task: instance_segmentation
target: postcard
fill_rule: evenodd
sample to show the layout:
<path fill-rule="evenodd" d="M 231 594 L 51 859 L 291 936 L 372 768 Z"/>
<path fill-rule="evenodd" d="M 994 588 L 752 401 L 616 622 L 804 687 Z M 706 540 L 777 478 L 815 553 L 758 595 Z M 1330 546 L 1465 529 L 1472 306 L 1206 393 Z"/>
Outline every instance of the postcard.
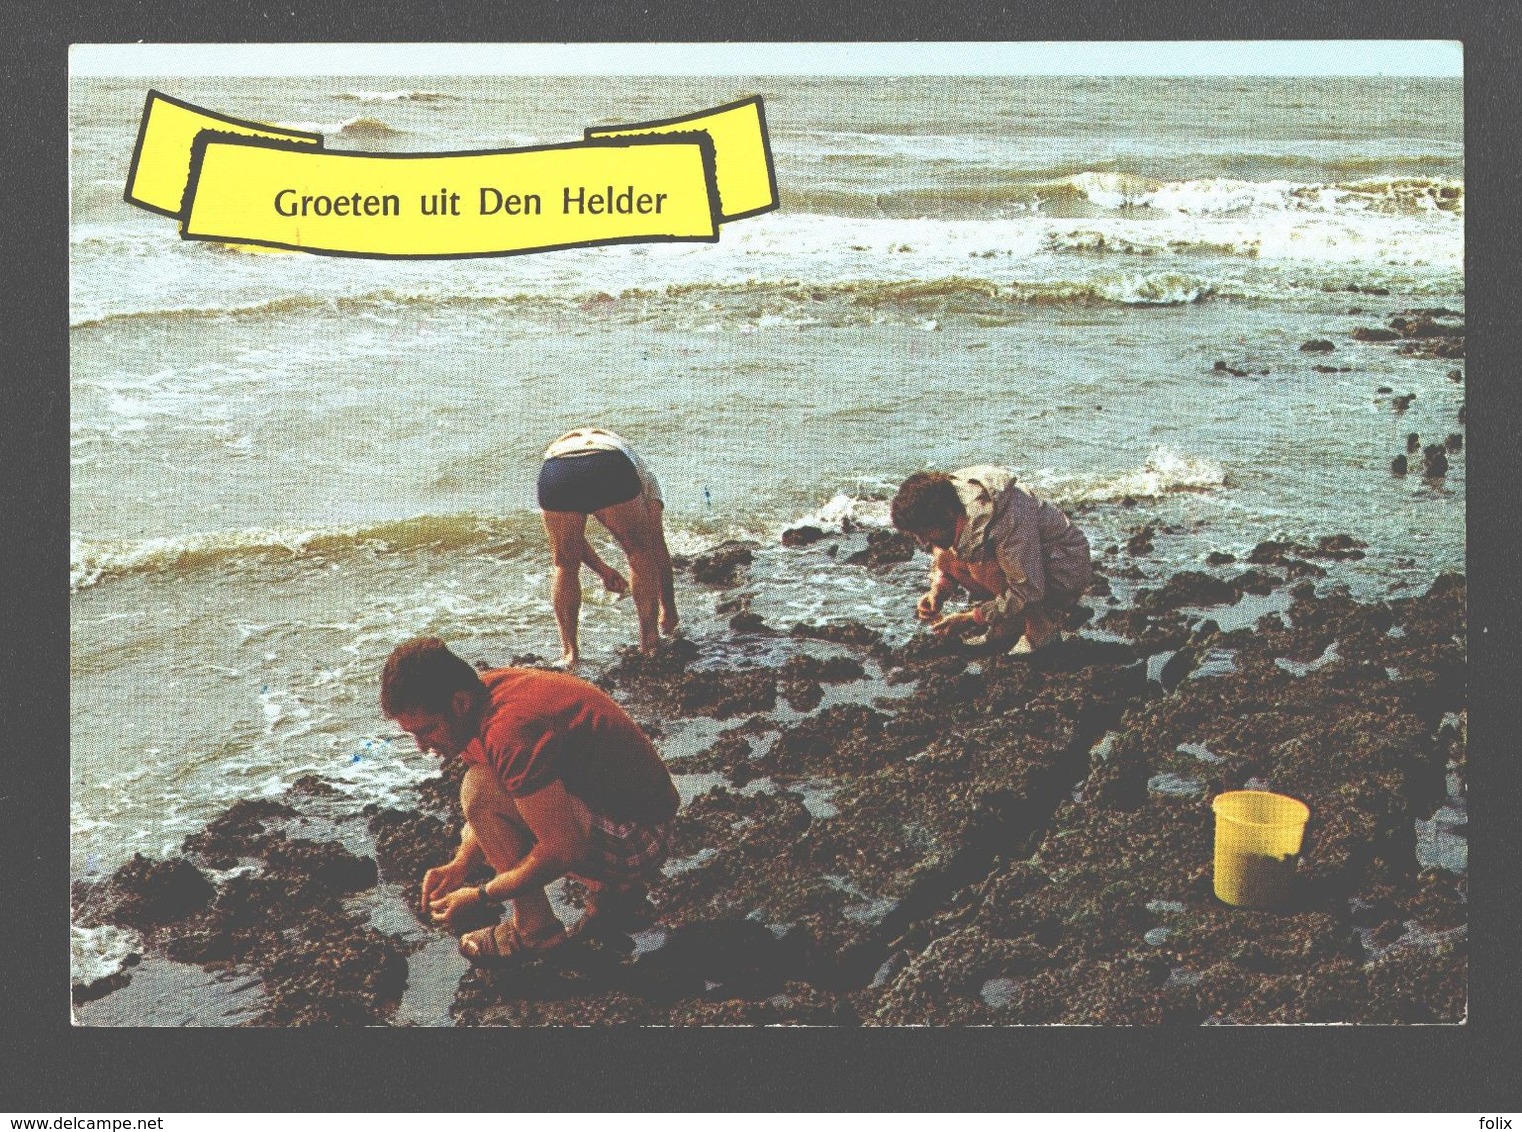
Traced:
<path fill-rule="evenodd" d="M 1246 43 L 75 45 L 70 52 L 70 847 L 72 1014 L 78 1026 L 931 1026 L 1459 1025 L 1468 1017 L 1464 56 L 1452 41 Z"/>

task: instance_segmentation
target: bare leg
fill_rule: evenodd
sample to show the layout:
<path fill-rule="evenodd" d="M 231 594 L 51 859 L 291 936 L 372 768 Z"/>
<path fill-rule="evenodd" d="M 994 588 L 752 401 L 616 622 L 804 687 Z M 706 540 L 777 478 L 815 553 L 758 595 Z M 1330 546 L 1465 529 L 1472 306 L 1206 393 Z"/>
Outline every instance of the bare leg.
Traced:
<path fill-rule="evenodd" d="M 622 596 L 629 591 L 629 585 L 626 579 L 615 569 L 600 558 L 590 540 L 586 540 L 584 564 L 601 578 L 605 591 Z"/>
<path fill-rule="evenodd" d="M 639 623 L 640 649 L 647 654 L 655 652 L 659 642 L 657 619 L 662 587 L 660 547 L 665 543 L 642 496 L 595 512 L 595 516 L 610 532 L 618 542 L 628 558 L 632 592 Z"/>
<path fill-rule="evenodd" d="M 664 533 L 663 520 L 664 503 L 650 499 L 648 507 L 657 536 L 656 546 L 660 585 L 660 629 L 667 636 L 675 635 L 679 622 L 674 589 L 674 572 Z"/>
<path fill-rule="evenodd" d="M 543 511 L 542 517 L 549 539 L 553 565 L 552 602 L 562 644 L 562 663 L 567 669 L 574 668 L 579 659 L 578 638 L 579 612 L 581 603 L 580 568 L 589 550 L 585 536 L 586 515 L 574 512 L 557 512 Z"/>
<path fill-rule="evenodd" d="M 483 766 L 470 766 L 462 782 L 461 800 L 466 820 L 489 865 L 499 874 L 513 868 L 527 855 L 535 841 L 518 812 L 512 799 L 503 792 L 495 774 Z M 519 893 L 513 898 L 515 923 L 521 936 L 530 940 L 542 939 L 553 934 L 561 926 L 551 907 L 543 887 Z"/>

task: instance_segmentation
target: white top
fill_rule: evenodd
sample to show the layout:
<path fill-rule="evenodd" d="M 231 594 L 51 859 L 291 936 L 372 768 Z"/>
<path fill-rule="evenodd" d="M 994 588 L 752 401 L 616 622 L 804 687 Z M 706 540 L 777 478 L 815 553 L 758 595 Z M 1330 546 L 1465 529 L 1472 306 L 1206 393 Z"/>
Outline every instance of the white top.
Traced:
<path fill-rule="evenodd" d="M 592 452 L 607 451 L 619 451 L 628 457 L 633 465 L 642 484 L 642 494 L 649 500 L 663 505 L 659 481 L 625 439 L 610 430 L 599 427 L 583 427 L 569 432 L 552 443 L 545 451 L 543 459 L 583 456 Z"/>

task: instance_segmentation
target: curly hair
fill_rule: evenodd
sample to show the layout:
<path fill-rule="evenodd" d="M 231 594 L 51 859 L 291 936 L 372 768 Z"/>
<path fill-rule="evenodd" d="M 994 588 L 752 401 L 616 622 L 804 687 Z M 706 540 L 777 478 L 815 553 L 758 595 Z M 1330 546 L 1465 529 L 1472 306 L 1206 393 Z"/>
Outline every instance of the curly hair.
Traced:
<path fill-rule="evenodd" d="M 396 647 L 386 661 L 381 678 L 380 701 L 383 715 L 393 719 L 403 712 L 445 713 L 450 709 L 455 693 L 466 690 L 478 704 L 486 694 L 485 686 L 474 668 L 449 650 L 443 641 L 435 637 L 421 637 L 406 642 Z"/>
<path fill-rule="evenodd" d="M 921 471 L 911 475 L 901 484 L 890 505 L 891 520 L 895 529 L 911 533 L 929 530 L 943 530 L 953 528 L 956 519 L 964 517 L 965 510 L 950 476 L 946 473 Z"/>

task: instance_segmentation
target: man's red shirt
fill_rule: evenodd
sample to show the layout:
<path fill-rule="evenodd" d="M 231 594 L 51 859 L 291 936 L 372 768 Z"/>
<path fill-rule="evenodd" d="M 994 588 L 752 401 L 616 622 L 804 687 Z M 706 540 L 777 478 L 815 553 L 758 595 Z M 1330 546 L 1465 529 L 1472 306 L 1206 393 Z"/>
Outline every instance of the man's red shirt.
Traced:
<path fill-rule="evenodd" d="M 614 700 L 595 686 L 567 674 L 532 669 L 502 668 L 481 674 L 489 696 L 476 736 L 459 755 L 464 762 L 492 768 L 510 796 L 530 795 L 558 780 L 593 811 L 616 820 L 653 824 L 673 818 L 680 801 L 669 772 L 650 740 Z"/>

